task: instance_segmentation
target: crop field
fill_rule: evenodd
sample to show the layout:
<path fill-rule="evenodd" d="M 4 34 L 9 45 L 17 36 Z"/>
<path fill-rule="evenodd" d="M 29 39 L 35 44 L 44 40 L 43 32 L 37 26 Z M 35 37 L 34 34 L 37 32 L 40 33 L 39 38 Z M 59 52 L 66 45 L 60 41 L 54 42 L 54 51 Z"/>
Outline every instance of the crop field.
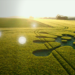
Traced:
<path fill-rule="evenodd" d="M 24 19 L 8 18 L 0 18 L 0 75 L 75 75 L 75 20 L 61 20 L 43 19 L 36 19 L 32 20 L 28 19 Z M 24 36 L 26 39 L 26 43 L 22 44 L 18 42 L 20 41 L 18 39 L 22 36 Z"/>

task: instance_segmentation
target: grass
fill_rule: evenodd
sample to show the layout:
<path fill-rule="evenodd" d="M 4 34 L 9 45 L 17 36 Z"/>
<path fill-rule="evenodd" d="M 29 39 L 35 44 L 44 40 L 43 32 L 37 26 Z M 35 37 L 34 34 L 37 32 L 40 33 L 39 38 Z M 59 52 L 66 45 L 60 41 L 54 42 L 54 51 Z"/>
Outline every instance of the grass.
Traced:
<path fill-rule="evenodd" d="M 64 36 L 60 38 L 67 40 L 71 40 L 71 37 Z"/>
<path fill-rule="evenodd" d="M 45 45 L 48 49 L 52 49 L 52 45 L 51 47 L 47 41 L 45 44 Z"/>
<path fill-rule="evenodd" d="M 55 42 L 55 38 L 59 37 L 63 37 L 62 33 L 63 34 L 68 34 L 74 36 L 75 36 L 74 29 L 74 27 L 75 21 L 62 20 L 58 20 L 40 19 L 33 21 L 34 20 L 22 19 L 13 19 L 15 18 L 10 19 L 0 18 L 0 30 L 2 34 L 0 38 L 0 75 L 70 75 L 74 75 L 75 65 L 75 50 L 71 47 L 59 47 L 61 44 L 57 42 Z M 51 49 L 55 49 L 47 56 L 35 56 L 33 53 L 34 51 L 39 50 L 49 50 Z M 18 39 L 21 35 L 22 36 L 26 37 L 27 40 L 25 44 L 21 45 L 18 41 Z M 32 42 L 36 40 L 43 41 L 45 41 L 45 43 L 41 43 L 41 44 L 34 42 Z M 37 27 L 35 28 L 32 27 L 33 22 L 34 23 L 36 23 Z M 39 33 L 41 32 L 47 32 L 45 33 Z M 44 38 L 40 36 L 46 36 Z M 37 37 L 39 36 L 42 38 Z M 71 25 L 71 26 L 69 25 L 70 23 Z M 68 30 L 67 28 L 68 26 Z M 49 34 L 46 34 L 47 33 Z M 47 38 L 48 37 L 50 38 Z M 60 48 L 57 48 L 58 47 Z"/>
<path fill-rule="evenodd" d="M 62 40 L 62 42 L 67 42 L 67 40 Z"/>
<path fill-rule="evenodd" d="M 75 36 L 74 37 L 75 39 Z"/>
<path fill-rule="evenodd" d="M 59 62 L 69 75 L 74 75 L 75 73 L 74 69 L 61 57 L 55 50 L 52 52 L 54 56 Z M 60 50 L 61 50 L 61 49 L 60 48 Z"/>
<path fill-rule="evenodd" d="M 28 27 L 32 28 L 33 23 L 34 24 L 37 24 L 36 27 L 41 27 L 39 26 L 43 27 L 47 27 L 49 25 L 46 25 L 46 24 L 35 21 L 27 19 L 22 19 L 10 18 L 0 18 L 0 28 L 18 28 L 16 27 L 20 28 L 21 26 L 21 28 L 26 27 L 27 28 Z"/>
<path fill-rule="evenodd" d="M 49 42 L 49 43 L 52 47 L 53 48 L 59 47 L 61 44 L 57 42 Z"/>
<path fill-rule="evenodd" d="M 75 45 L 75 42 L 72 43 Z"/>
<path fill-rule="evenodd" d="M 75 61 L 74 63 L 75 59 L 75 50 L 70 46 L 65 46 L 63 47 L 58 48 L 60 49 L 56 49 L 56 50 L 67 62 L 75 71 Z"/>

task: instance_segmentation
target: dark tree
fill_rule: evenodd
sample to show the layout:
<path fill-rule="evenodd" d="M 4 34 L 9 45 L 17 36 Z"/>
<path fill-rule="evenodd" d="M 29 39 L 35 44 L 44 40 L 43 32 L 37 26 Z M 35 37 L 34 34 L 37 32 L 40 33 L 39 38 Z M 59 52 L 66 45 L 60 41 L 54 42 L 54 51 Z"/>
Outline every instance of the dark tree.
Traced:
<path fill-rule="evenodd" d="M 56 18 L 57 19 L 68 20 L 68 17 L 66 16 L 57 15 Z"/>

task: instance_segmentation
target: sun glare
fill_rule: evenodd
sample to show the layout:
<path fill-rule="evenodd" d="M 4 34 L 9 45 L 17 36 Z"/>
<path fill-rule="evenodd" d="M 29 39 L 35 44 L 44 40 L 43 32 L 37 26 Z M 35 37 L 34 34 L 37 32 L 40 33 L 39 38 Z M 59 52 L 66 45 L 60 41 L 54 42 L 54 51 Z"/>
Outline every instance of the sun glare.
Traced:
<path fill-rule="evenodd" d="M 36 23 L 33 23 L 32 26 L 34 29 L 36 27 Z"/>
<path fill-rule="evenodd" d="M 22 44 L 26 43 L 26 38 L 22 36 L 20 37 L 19 37 L 18 41 L 21 45 Z"/>

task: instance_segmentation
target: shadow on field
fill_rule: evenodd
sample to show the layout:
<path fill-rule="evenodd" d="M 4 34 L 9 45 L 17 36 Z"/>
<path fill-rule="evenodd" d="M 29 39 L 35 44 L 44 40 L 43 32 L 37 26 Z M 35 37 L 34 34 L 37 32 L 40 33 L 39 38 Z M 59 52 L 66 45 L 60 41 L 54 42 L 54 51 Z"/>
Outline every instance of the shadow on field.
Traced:
<path fill-rule="evenodd" d="M 36 56 L 48 56 L 50 53 L 51 52 L 53 51 L 46 49 L 44 50 L 37 50 L 32 53 Z"/>

